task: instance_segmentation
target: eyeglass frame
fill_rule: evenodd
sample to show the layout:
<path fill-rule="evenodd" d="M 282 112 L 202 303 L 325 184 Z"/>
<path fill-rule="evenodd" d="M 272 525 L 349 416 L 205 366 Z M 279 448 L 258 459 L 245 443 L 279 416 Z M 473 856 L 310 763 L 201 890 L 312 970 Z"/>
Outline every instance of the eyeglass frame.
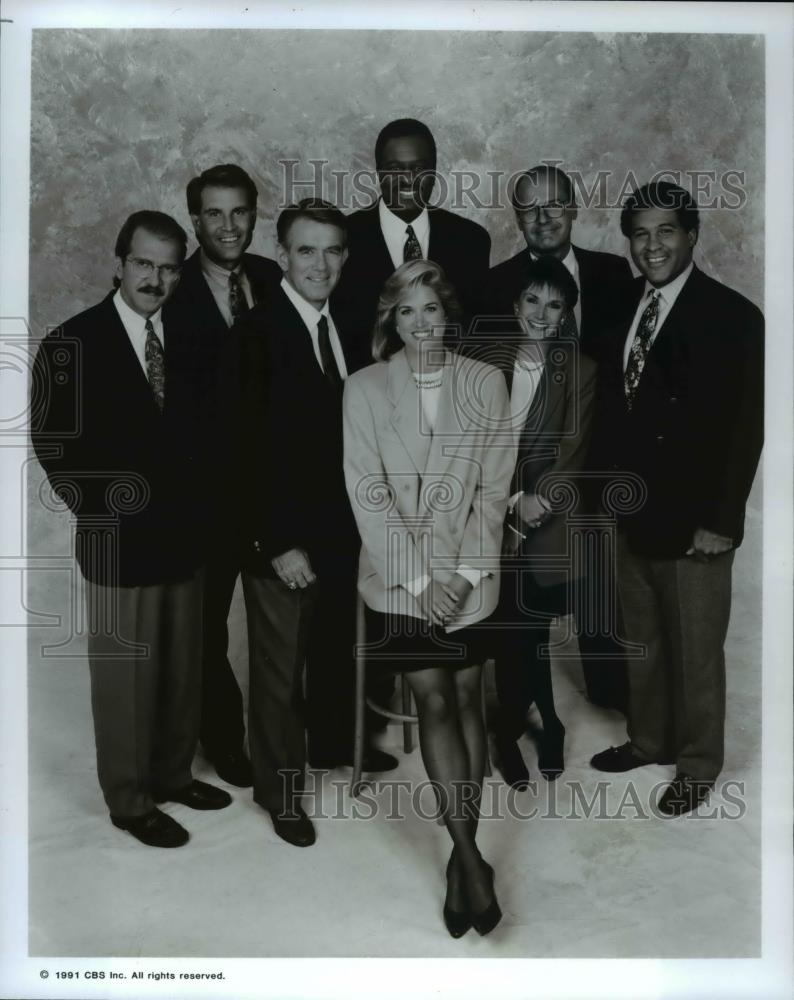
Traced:
<path fill-rule="evenodd" d="M 516 216 L 521 219 L 526 219 L 529 221 L 537 221 L 541 210 L 545 213 L 548 218 L 555 219 L 563 217 L 566 211 L 575 207 L 574 205 L 557 202 L 553 202 L 543 205 L 535 205 L 523 207 L 515 207 Z"/>
<path fill-rule="evenodd" d="M 171 279 L 178 277 L 181 273 L 183 265 L 165 264 L 157 265 L 153 262 L 147 259 L 138 257 L 126 256 L 122 260 L 130 263 L 142 276 L 151 277 L 156 270 L 158 279 L 159 279 L 161 272 Z"/>

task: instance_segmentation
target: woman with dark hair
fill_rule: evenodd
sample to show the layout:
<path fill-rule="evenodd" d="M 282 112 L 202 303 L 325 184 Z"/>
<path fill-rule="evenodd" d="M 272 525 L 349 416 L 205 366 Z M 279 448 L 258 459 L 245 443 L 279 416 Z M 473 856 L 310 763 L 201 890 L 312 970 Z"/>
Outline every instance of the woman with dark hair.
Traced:
<path fill-rule="evenodd" d="M 484 935 L 502 918 L 494 890 L 494 871 L 483 859 L 475 842 L 484 765 L 485 743 L 480 691 L 483 644 L 476 625 L 492 614 L 498 603 L 500 546 L 515 452 L 509 429 L 508 399 L 503 378 L 495 368 L 450 352 L 444 338 L 461 313 L 454 292 L 437 263 L 419 260 L 401 265 L 387 281 L 380 296 L 373 348 L 377 363 L 347 378 L 344 397 L 345 477 L 362 540 L 358 587 L 366 606 L 369 668 L 405 673 L 417 705 L 421 751 L 453 849 L 448 863 L 444 922 L 454 938 L 473 927 Z"/>
<path fill-rule="evenodd" d="M 511 422 L 518 451 L 504 535 L 501 595 L 497 616 L 504 626 L 498 641 L 495 674 L 499 705 L 496 739 L 500 767 L 507 783 L 516 788 L 526 788 L 529 775 L 516 740 L 526 731 L 528 710 L 534 701 L 543 722 L 538 768 L 545 779 L 554 781 L 564 770 L 564 727 L 555 709 L 548 644 L 552 618 L 578 610 L 583 589 L 569 576 L 570 546 L 567 515 L 576 505 L 579 489 L 572 476 L 582 467 L 589 439 L 597 366 L 581 352 L 574 334 L 568 335 L 568 326 L 579 293 L 575 282 L 563 264 L 550 256 L 529 262 L 513 295 L 515 321 L 492 342 L 480 341 L 475 354 L 502 369 L 510 397 Z M 568 500 L 565 511 L 559 509 L 559 500 Z"/>

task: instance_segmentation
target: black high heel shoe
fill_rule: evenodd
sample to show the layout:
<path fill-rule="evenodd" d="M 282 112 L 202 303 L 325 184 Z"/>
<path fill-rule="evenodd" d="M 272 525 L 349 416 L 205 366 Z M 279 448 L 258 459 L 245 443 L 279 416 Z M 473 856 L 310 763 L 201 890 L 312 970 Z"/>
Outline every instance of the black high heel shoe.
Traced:
<path fill-rule="evenodd" d="M 563 751 L 564 745 L 565 729 L 561 722 L 547 729 L 545 728 L 540 740 L 538 764 L 539 770 L 546 781 L 554 781 L 564 772 L 564 755 Z"/>
<path fill-rule="evenodd" d="M 460 911 L 454 910 L 445 903 L 443 910 L 443 917 L 444 923 L 450 935 L 454 938 L 460 938 L 469 930 L 472 924 L 468 910 L 464 911 Z M 449 859 L 446 871 L 447 881 L 449 881 L 451 869 L 454 861 L 454 847 Z"/>
<path fill-rule="evenodd" d="M 502 918 L 502 913 L 495 895 L 494 880 L 494 872 L 491 866 L 486 862 L 482 863 L 488 871 L 491 883 L 492 899 L 487 908 L 479 913 L 470 912 L 471 924 L 480 936 L 485 936 L 495 928 Z"/>

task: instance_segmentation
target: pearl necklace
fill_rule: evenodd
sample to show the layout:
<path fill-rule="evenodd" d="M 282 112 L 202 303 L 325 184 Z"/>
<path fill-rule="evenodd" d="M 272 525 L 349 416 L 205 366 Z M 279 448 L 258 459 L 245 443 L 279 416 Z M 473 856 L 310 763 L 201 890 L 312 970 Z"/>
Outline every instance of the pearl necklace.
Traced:
<path fill-rule="evenodd" d="M 424 373 L 412 372 L 413 377 L 416 384 L 419 389 L 433 389 L 438 388 L 442 385 L 443 379 L 443 368 L 437 372 L 429 373 Z"/>

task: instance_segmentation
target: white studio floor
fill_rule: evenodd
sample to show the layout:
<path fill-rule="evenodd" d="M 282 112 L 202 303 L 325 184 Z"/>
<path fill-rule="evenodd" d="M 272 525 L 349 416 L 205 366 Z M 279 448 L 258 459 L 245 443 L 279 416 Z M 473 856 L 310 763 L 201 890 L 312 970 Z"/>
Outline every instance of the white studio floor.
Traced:
<path fill-rule="evenodd" d="M 450 847 L 443 828 L 407 809 L 404 819 L 387 818 L 396 790 L 383 788 L 355 807 L 346 788 L 349 770 L 324 775 L 306 809 L 322 810 L 316 846 L 299 850 L 280 841 L 247 790 L 232 789 L 233 806 L 215 813 L 197 813 L 177 804 L 164 807 L 192 832 L 189 844 L 173 852 L 146 848 L 110 825 L 96 781 L 87 666 L 83 658 L 59 659 L 38 656 L 43 630 L 31 633 L 29 689 L 29 954 L 63 956 L 194 956 L 198 957 L 357 956 L 597 958 L 751 957 L 760 953 L 761 913 L 760 522 L 749 510 L 747 537 L 735 563 L 733 612 L 728 642 L 728 710 L 726 760 L 722 780 L 734 784 L 711 795 L 711 816 L 661 820 L 648 808 L 650 789 L 672 776 L 672 768 L 656 766 L 613 778 L 604 789 L 607 817 L 583 817 L 574 786 L 590 801 L 605 778 L 588 767 L 592 753 L 625 740 L 621 715 L 594 708 L 585 701 L 579 662 L 563 659 L 553 667 L 558 710 L 567 728 L 565 774 L 551 788 L 538 776 L 535 747 L 527 740 L 523 749 L 537 789 L 509 796 L 497 772 L 488 784 L 483 811 L 502 814 L 482 820 L 480 842 L 483 854 L 495 866 L 503 921 L 489 937 L 449 938 L 441 920 L 445 866 Z M 418 751 L 402 756 L 400 729 L 390 726 L 382 744 L 400 755 L 400 769 L 383 777 L 417 784 L 425 778 Z M 244 613 L 237 593 L 232 617 L 233 659 L 244 681 Z M 199 757 L 195 776 L 219 781 Z M 426 817 L 431 811 L 429 788 L 418 802 Z M 637 794 L 626 798 L 630 778 Z"/>

